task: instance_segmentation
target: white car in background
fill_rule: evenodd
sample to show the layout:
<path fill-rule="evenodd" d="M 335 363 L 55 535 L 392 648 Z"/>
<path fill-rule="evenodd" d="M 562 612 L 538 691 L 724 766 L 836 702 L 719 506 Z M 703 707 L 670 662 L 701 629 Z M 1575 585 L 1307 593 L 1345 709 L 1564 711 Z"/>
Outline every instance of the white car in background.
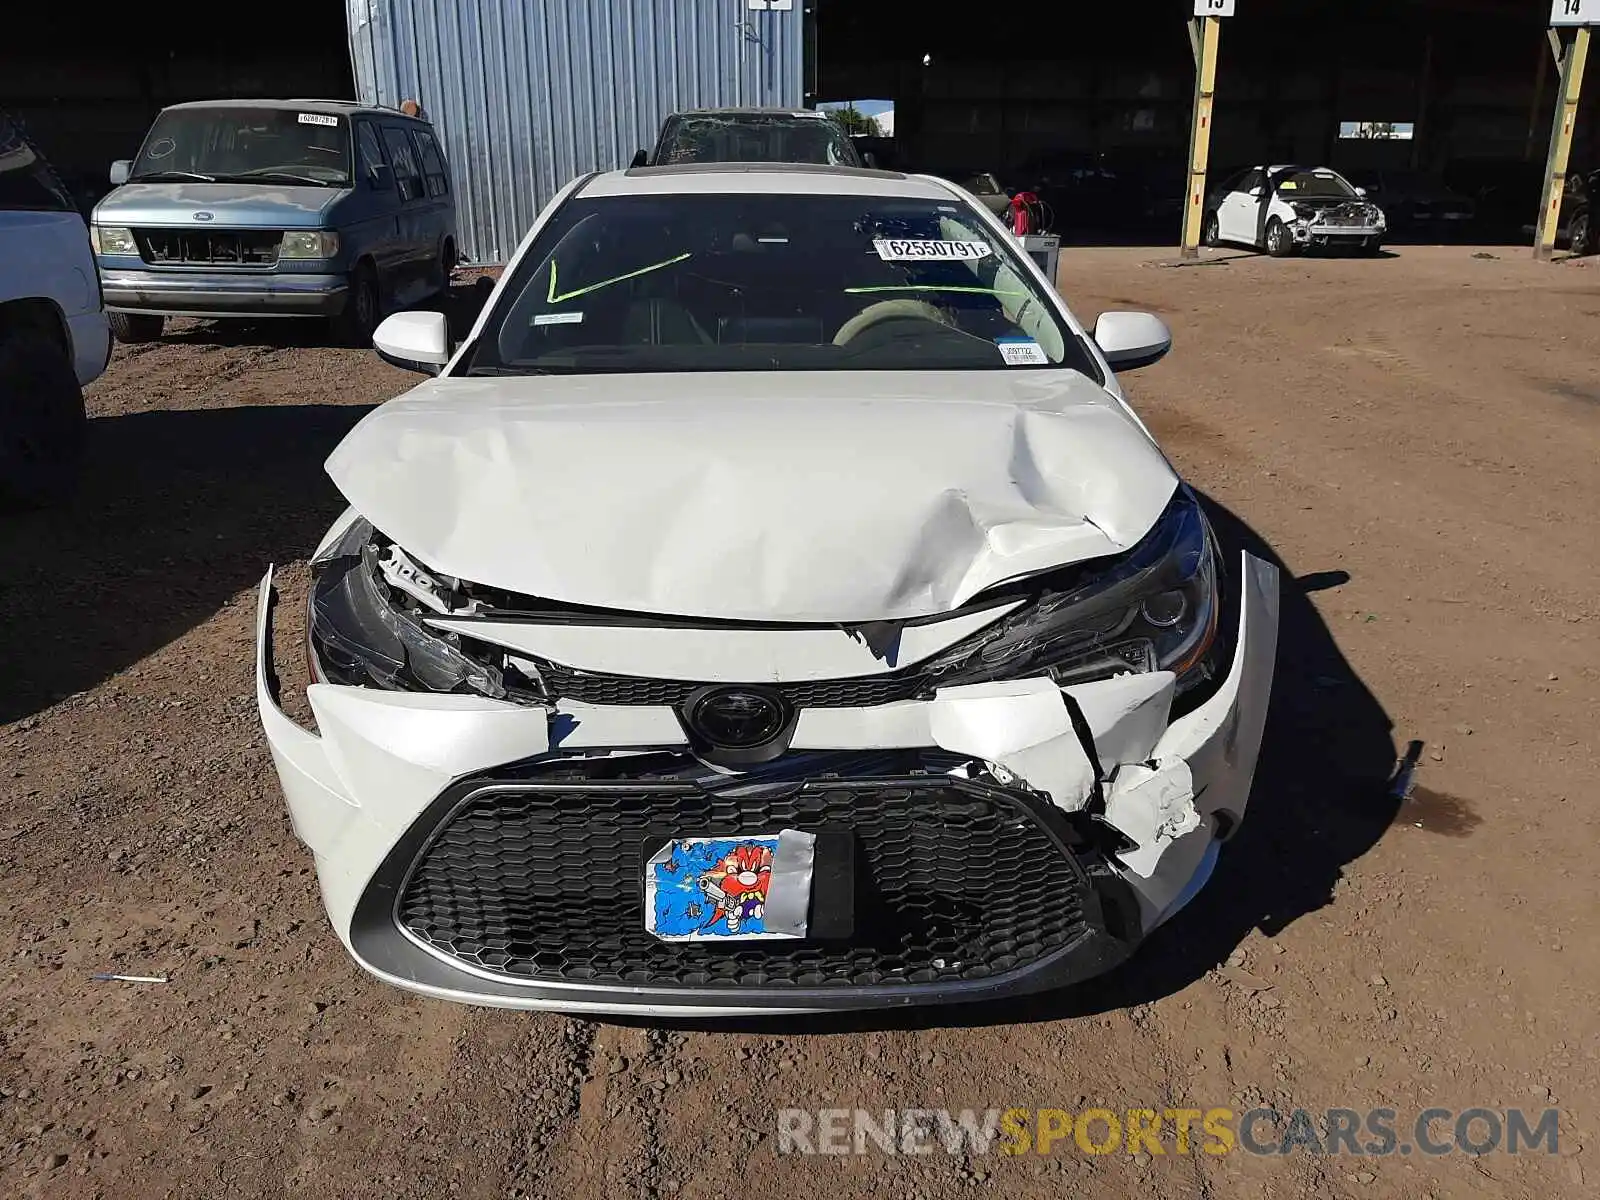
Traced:
<path fill-rule="evenodd" d="M 1285 257 L 1308 247 L 1346 246 L 1371 255 L 1380 252 L 1388 226 L 1382 209 L 1336 172 L 1326 167 L 1256 166 L 1234 173 L 1214 189 L 1208 202 L 1203 239 L 1211 247 L 1233 242 L 1261 249 L 1275 257 Z"/>
<path fill-rule="evenodd" d="M 0 501 L 31 507 L 61 500 L 74 483 L 87 431 L 82 388 L 105 371 L 112 345 L 86 224 L 67 189 L 23 132 L 0 113 Z"/>
<path fill-rule="evenodd" d="M 1171 345 L 1165 325 L 1147 313 L 1103 313 L 1090 335 L 978 199 L 940 179 L 813 166 L 739 163 L 636 169 L 575 180 L 540 214 L 466 340 L 452 348 L 442 313 L 393 315 L 374 338 L 385 359 L 436 376 L 364 417 L 326 463 L 350 507 L 314 553 L 306 644 L 314 730 L 284 713 L 274 666 L 272 571 L 260 586 L 257 705 L 296 830 L 312 851 L 331 924 L 360 965 L 394 985 L 449 1000 L 517 1008 L 706 1016 L 841 1009 L 1001 998 L 1105 972 L 1196 895 L 1244 814 L 1268 706 L 1277 637 L 1277 569 L 1247 554 L 1224 555 L 1199 504 L 1124 400 L 1115 373 L 1156 362 Z"/>

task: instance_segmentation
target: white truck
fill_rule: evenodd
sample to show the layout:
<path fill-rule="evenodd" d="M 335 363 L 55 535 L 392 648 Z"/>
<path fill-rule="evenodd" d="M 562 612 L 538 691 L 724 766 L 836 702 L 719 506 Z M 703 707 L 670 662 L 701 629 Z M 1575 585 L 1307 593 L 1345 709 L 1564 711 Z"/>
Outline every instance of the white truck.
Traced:
<path fill-rule="evenodd" d="M 86 223 L 67 188 L 19 128 L 0 112 L 0 504 L 34 507 L 61 500 L 73 485 L 87 432 L 82 388 L 103 373 L 110 355 L 110 334 Z"/>

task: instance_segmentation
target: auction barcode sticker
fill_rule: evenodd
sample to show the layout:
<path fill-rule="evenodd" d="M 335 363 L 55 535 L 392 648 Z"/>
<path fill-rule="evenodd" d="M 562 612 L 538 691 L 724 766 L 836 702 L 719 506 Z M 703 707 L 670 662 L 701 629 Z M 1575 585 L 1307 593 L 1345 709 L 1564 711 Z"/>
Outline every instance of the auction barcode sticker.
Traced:
<path fill-rule="evenodd" d="M 330 115 L 311 113 L 298 113 L 297 118 L 298 122 L 302 124 L 335 127 L 339 125 L 339 118 Z"/>
<path fill-rule="evenodd" d="M 919 240 L 897 239 L 874 239 L 874 247 L 881 260 L 891 262 L 934 260 L 957 261 L 970 261 L 984 258 L 992 254 L 992 247 L 986 243 L 974 241 Z"/>

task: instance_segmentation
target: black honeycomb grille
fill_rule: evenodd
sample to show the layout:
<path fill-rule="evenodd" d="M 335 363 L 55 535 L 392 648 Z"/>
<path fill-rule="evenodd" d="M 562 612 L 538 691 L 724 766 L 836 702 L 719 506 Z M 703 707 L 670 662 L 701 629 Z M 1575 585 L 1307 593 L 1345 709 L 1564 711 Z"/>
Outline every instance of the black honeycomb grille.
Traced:
<path fill-rule="evenodd" d="M 642 705 L 675 706 L 684 703 L 691 694 L 707 684 L 673 680 L 583 672 L 562 665 L 540 661 L 538 669 L 553 699 L 568 699 L 599 705 Z M 896 674 L 827 680 L 762 684 L 781 692 L 792 707 L 866 707 L 931 695 L 935 685 L 918 670 Z"/>
<path fill-rule="evenodd" d="M 1025 799 L 993 788 L 936 777 L 856 781 L 812 780 L 711 792 L 694 784 L 556 785 L 487 784 L 450 817 L 419 857 L 400 894 L 395 914 L 401 926 L 424 944 L 472 967 L 530 980 L 660 987 L 862 987 L 983 979 L 1023 967 L 1091 933 L 1083 912 L 1085 877 Z M 663 943 L 644 931 L 643 850 L 664 837 L 774 832 L 783 828 L 850 831 L 855 845 L 854 933 L 839 942 Z"/>

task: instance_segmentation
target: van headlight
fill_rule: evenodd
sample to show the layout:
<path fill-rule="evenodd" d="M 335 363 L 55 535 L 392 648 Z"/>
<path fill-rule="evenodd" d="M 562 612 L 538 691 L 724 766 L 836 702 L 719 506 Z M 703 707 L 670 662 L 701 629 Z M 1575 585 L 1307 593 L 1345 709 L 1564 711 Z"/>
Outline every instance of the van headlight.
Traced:
<path fill-rule="evenodd" d="M 107 255 L 138 255 L 138 248 L 130 228 L 95 225 L 91 227 L 93 246 L 97 253 Z"/>
<path fill-rule="evenodd" d="M 1193 493 L 1182 486 L 1151 532 L 1136 547 L 1117 559 L 1084 564 L 1057 575 L 1053 585 L 1009 617 L 928 663 L 923 669 L 941 688 L 1044 674 L 1063 685 L 1086 682 L 1128 672 L 1173 671 L 1180 694 L 1211 677 L 1219 619 L 1217 555 L 1210 527 Z"/>
<path fill-rule="evenodd" d="M 283 236 L 279 252 L 280 259 L 330 259 L 336 257 L 339 249 L 339 238 L 337 233 L 326 231 L 286 231 Z"/>

